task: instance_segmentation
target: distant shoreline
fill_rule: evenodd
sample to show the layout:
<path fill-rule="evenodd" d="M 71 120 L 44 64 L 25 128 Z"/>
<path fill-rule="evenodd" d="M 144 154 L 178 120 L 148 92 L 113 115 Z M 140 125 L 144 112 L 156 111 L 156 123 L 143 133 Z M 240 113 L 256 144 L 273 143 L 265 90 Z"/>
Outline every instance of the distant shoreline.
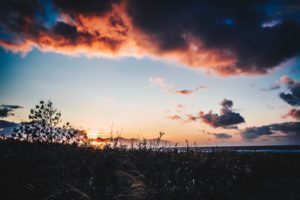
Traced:
<path fill-rule="evenodd" d="M 230 151 L 230 152 L 247 153 L 300 153 L 300 145 L 271 145 L 269 146 L 220 146 L 200 147 L 188 147 L 188 149 L 193 151 L 210 153 L 211 152 Z M 179 147 L 169 147 L 169 149 L 186 151 L 187 147 L 181 146 Z"/>

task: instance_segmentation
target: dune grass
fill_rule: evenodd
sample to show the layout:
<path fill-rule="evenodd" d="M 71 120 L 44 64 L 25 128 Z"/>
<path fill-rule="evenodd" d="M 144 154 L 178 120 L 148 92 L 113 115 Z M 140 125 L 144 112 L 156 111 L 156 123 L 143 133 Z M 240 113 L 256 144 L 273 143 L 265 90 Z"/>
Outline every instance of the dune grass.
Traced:
<path fill-rule="evenodd" d="M 49 200 L 80 199 L 84 200 L 113 199 L 186 199 L 266 199 L 270 198 L 277 199 L 283 195 L 290 195 L 292 200 L 298 193 L 297 184 L 300 179 L 300 154 L 270 154 L 256 153 L 242 154 L 225 151 L 221 152 L 205 153 L 190 151 L 183 152 L 171 151 L 156 151 L 152 149 L 136 149 L 114 148 L 107 147 L 103 149 L 97 149 L 90 147 L 79 147 L 75 145 L 36 143 L 32 143 L 10 140 L 1 140 L 0 145 L 0 169 L 1 173 L 0 186 L 0 199 L 32 200 L 39 199 Z M 276 186 L 282 188 L 285 184 L 284 180 L 289 181 L 289 186 L 286 192 L 277 190 Z"/>

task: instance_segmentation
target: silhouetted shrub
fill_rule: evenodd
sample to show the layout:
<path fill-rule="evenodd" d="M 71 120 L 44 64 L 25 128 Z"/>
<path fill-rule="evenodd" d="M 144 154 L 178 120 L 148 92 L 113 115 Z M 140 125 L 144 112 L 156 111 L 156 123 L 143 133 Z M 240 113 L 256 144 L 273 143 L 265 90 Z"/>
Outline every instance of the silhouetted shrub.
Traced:
<path fill-rule="evenodd" d="M 48 102 L 40 101 L 39 104 L 30 110 L 29 119 L 31 121 L 21 123 L 20 127 L 16 128 L 12 134 L 12 138 L 20 140 L 25 140 L 33 142 L 38 141 L 38 142 L 61 143 L 81 143 L 87 140 L 86 132 L 72 128 L 68 122 L 61 127 L 57 126 L 61 123 L 61 112 L 57 110 L 57 109 L 53 107 L 53 103 L 49 100 Z"/>

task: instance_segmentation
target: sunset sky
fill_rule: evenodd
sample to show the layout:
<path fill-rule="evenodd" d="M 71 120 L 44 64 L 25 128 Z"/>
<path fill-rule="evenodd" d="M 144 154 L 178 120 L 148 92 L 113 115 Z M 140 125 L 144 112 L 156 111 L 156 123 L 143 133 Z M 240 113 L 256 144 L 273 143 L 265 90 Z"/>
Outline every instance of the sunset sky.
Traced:
<path fill-rule="evenodd" d="M 295 1 L 244 1 L 238 4 L 228 0 L 217 3 L 208 0 L 196 1 L 167 1 L 113 0 L 109 1 L 99 0 L 84 1 L 78 0 L 5 0 L 0 3 L 0 132 L 5 130 L 10 122 L 20 123 L 28 120 L 29 110 L 41 100 L 52 100 L 55 106 L 62 111 L 63 122 L 69 121 L 74 127 L 86 130 L 91 137 L 108 137 L 113 123 L 114 131 L 122 132 L 122 137 L 137 137 L 154 138 L 161 131 L 166 133 L 165 139 L 175 142 L 184 143 L 185 139 L 200 145 L 300 144 L 300 59 L 300 4 Z"/>

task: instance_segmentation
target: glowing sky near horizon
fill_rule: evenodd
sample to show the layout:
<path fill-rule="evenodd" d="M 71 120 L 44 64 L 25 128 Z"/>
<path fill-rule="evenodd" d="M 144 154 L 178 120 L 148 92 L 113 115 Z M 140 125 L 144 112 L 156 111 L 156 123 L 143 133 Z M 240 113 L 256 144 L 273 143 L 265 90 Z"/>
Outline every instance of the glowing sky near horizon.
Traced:
<path fill-rule="evenodd" d="M 229 77 L 225 78 L 212 76 L 203 72 L 187 69 L 182 66 L 146 58 L 141 59 L 127 58 L 116 60 L 97 58 L 90 59 L 83 57 L 71 57 L 48 53 L 42 53 L 35 50 L 24 57 L 1 50 L 1 55 L 3 59 L 0 89 L 1 90 L 0 103 L 22 105 L 24 109 L 17 110 L 16 115 L 8 118 L 17 122 L 26 121 L 29 109 L 42 99 L 51 99 L 62 112 L 64 121 L 69 121 L 77 128 L 85 129 L 94 136 L 108 137 L 113 122 L 115 131 L 123 131 L 123 137 L 135 137 L 139 134 L 147 138 L 156 137 L 159 131 L 167 132 L 166 138 L 178 142 L 182 142 L 186 139 L 197 142 L 201 144 L 228 143 L 240 142 L 240 137 L 236 134 L 230 141 L 218 140 L 211 136 L 202 133 L 201 130 L 216 132 L 236 132 L 219 128 L 212 128 L 201 122 L 186 123 L 172 120 L 167 117 L 178 112 L 178 104 L 183 105 L 182 111 L 187 114 L 197 112 L 201 110 L 206 112 L 210 111 L 219 112 L 219 102 L 225 98 L 233 100 L 235 108 L 245 117 L 246 122 L 239 127 L 256 126 L 277 122 L 290 121 L 282 118 L 290 106 L 278 98 L 278 91 L 271 91 L 267 92 L 260 90 L 268 88 L 282 76 L 287 74 L 296 79 L 300 77 L 292 71 L 298 68 L 298 63 L 291 63 L 288 67 L 282 68 L 268 75 L 258 76 Z M 202 84 L 208 87 L 189 95 L 181 95 L 169 92 L 150 82 L 151 77 L 165 78 L 166 83 L 182 88 L 192 88 Z"/>
<path fill-rule="evenodd" d="M 293 144 L 287 138 L 292 134 L 294 143 L 300 143 L 299 115 L 286 115 L 292 109 L 299 109 L 299 104 L 291 105 L 279 97 L 279 93 L 289 93 L 294 86 L 298 92 L 300 74 L 299 47 L 293 46 L 287 48 L 282 44 L 274 45 L 273 41 L 286 40 L 287 45 L 292 44 L 281 31 L 285 30 L 293 32 L 300 30 L 298 7 L 274 1 L 256 7 L 257 16 L 243 16 L 235 10 L 234 6 L 224 6 L 224 10 L 228 11 L 229 18 L 217 9 L 215 16 L 207 19 L 208 25 L 199 23 L 199 30 L 187 21 L 211 14 L 204 12 L 200 17 L 190 4 L 183 8 L 174 6 L 162 5 L 164 16 L 172 22 L 165 26 L 160 25 L 157 17 L 145 12 L 150 17 L 143 19 L 138 18 L 147 5 L 133 1 L 122 1 L 104 9 L 103 13 L 89 8 L 81 10 L 79 5 L 62 4 L 49 0 L 44 6 L 46 11 L 27 18 L 20 27 L 17 20 L 13 19 L 10 12 L 27 15 L 12 6 L 0 18 L 0 105 L 19 105 L 24 108 L 14 110 L 12 115 L 0 119 L 17 122 L 26 121 L 30 109 L 41 100 L 51 99 L 56 107 L 62 111 L 62 119 L 71 123 L 75 128 L 84 129 L 93 137 L 108 137 L 112 124 L 115 132 L 120 131 L 124 137 L 135 137 L 140 136 L 148 138 L 156 137 L 160 131 L 165 132 L 165 139 L 175 142 L 183 143 L 187 139 L 192 143 L 204 145 L 282 144 Z M 226 122 L 222 126 L 220 121 L 204 118 L 217 114 L 221 116 L 220 111 L 223 107 L 232 118 L 239 114 L 245 121 Z M 257 128 L 253 138 L 252 132 L 243 136 L 240 132 L 250 127 L 270 126 L 265 133 Z M 209 33 L 224 30 L 224 41 L 200 31 L 205 25 Z M 253 44 L 245 39 L 249 30 L 254 30 Z M 292 86 L 281 80 L 285 76 L 294 81 Z M 286 122 L 291 122 L 294 129 L 286 133 Z M 220 105 L 225 99 L 232 101 L 234 105 L 224 105 Z M 187 26 L 182 30 L 178 30 L 177 22 Z M 203 1 L 208 9 L 215 8 L 209 2 Z M 179 9 L 178 14 L 174 16 L 173 9 Z M 11 17 L 12 24 L 4 20 Z M 300 39 L 292 38 L 297 45 Z M 244 5 L 251 10 L 253 5 Z M 203 5 L 194 6 L 201 10 Z M 263 47 L 256 48 L 263 41 Z M 281 124 L 278 128 L 272 124 Z M 169 33 L 170 29 L 178 32 Z M 191 15 L 183 15 L 187 11 Z M 4 7 L 10 3 L 4 2 Z M 261 12 L 263 5 L 265 12 Z M 259 19 L 266 12 L 266 16 Z M 259 21 L 252 22 L 252 18 Z"/>

